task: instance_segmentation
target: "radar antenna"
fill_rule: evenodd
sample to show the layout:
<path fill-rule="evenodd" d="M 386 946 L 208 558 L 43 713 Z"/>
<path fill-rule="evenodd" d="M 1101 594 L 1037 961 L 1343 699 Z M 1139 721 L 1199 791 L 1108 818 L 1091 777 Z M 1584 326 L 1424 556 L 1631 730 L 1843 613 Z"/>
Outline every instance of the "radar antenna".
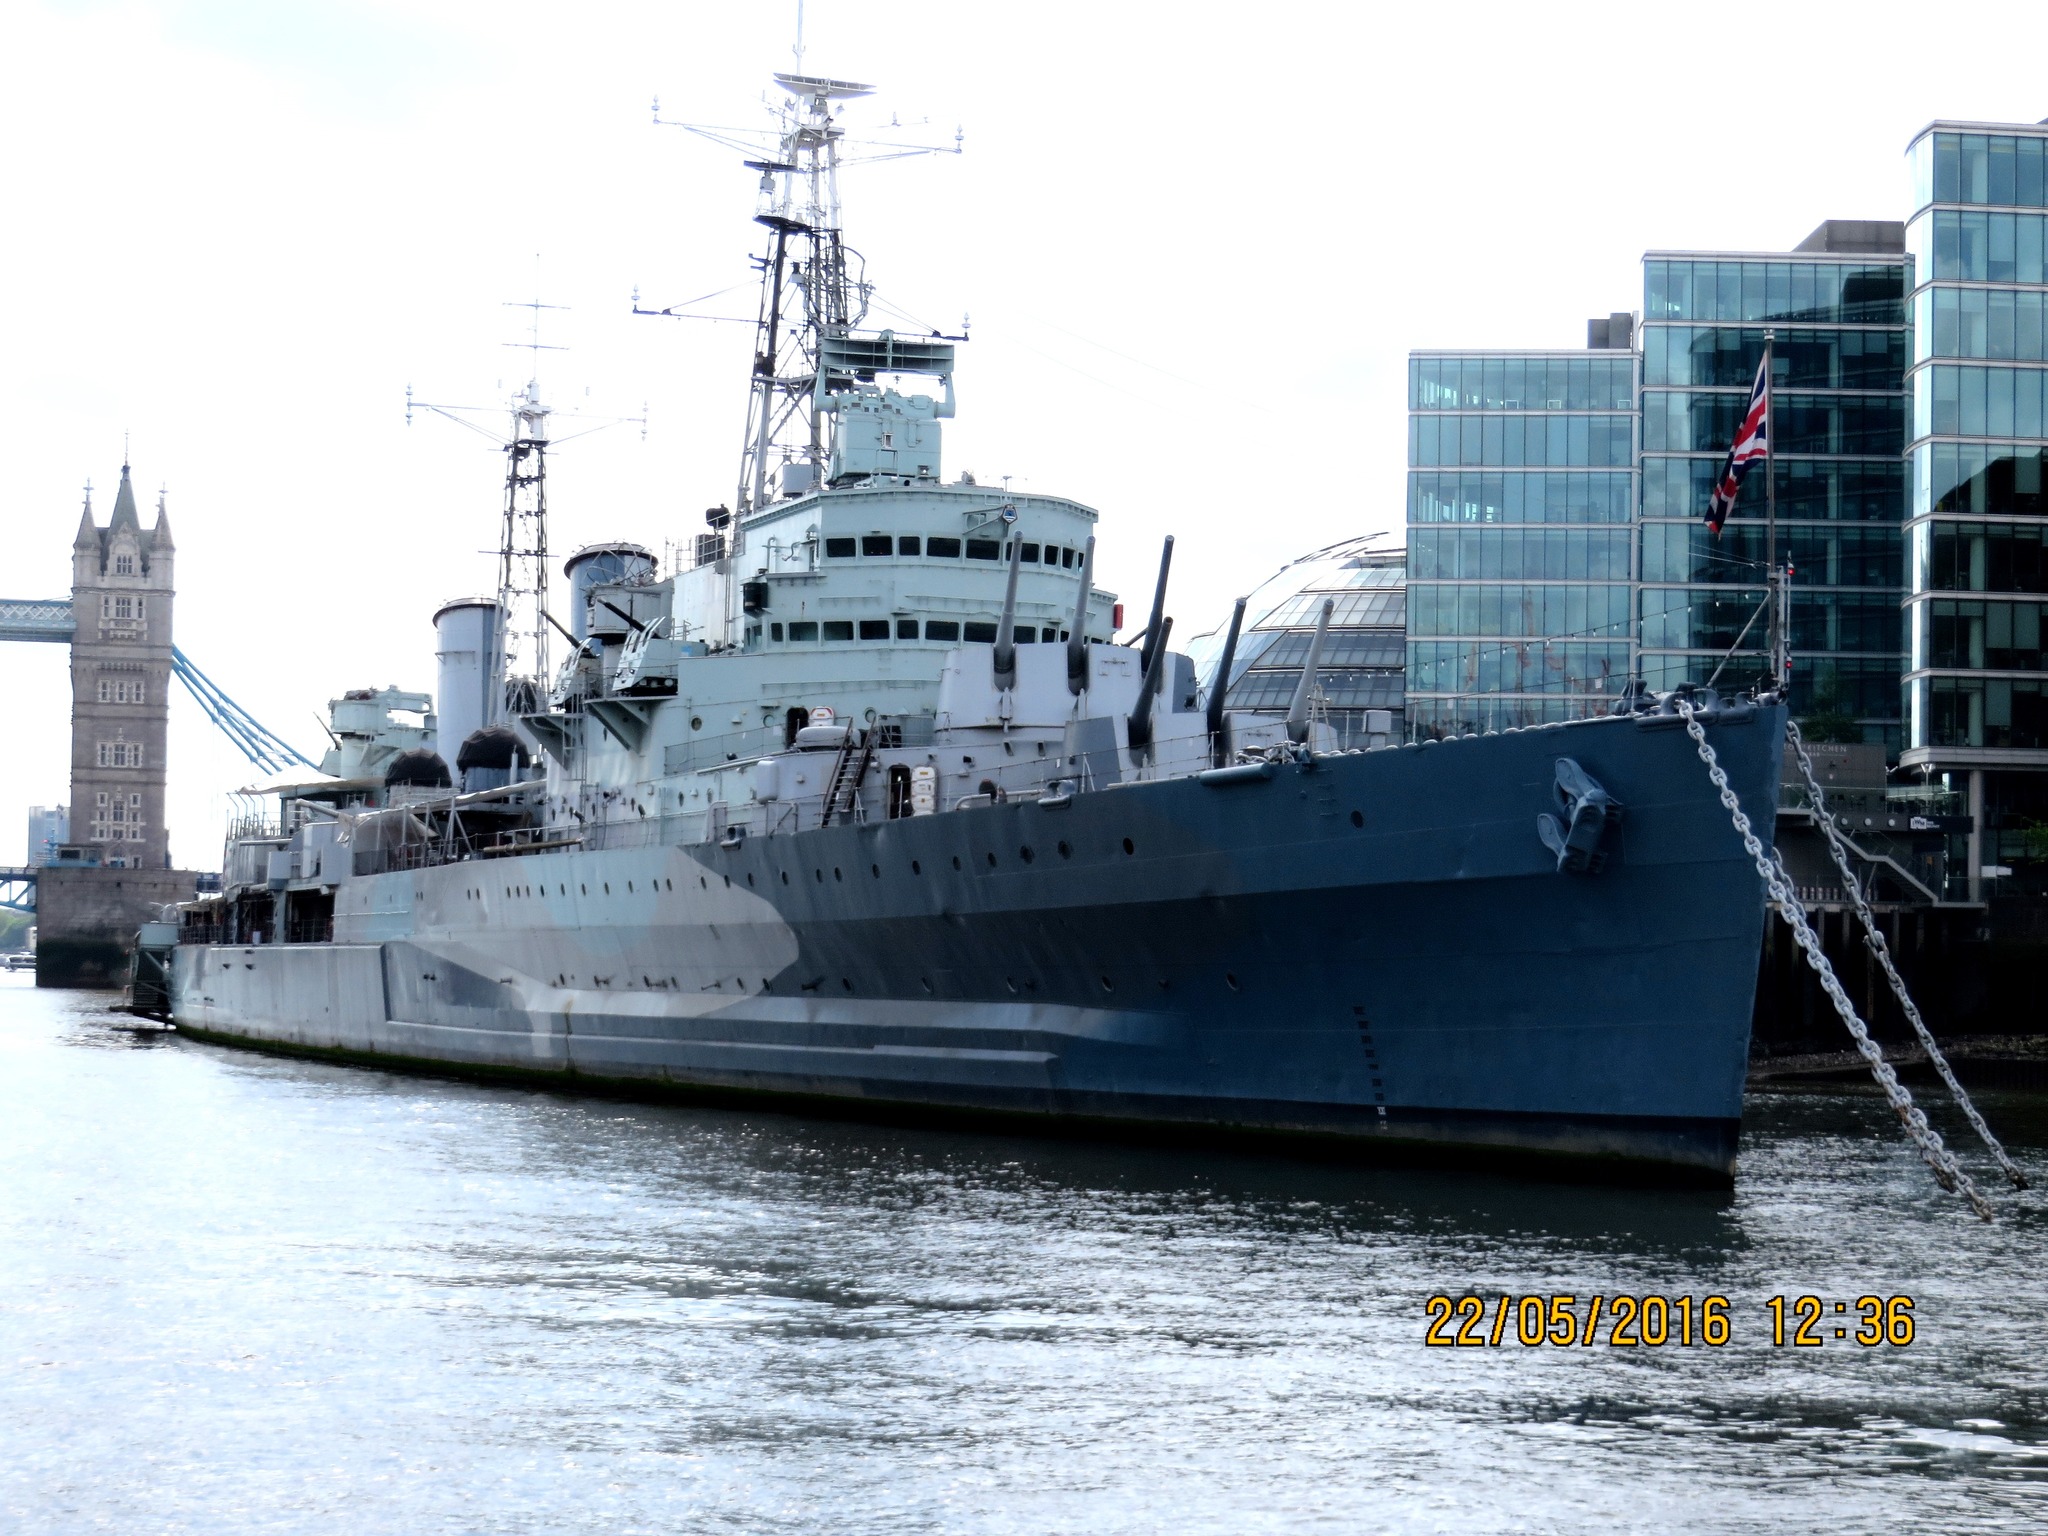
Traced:
<path fill-rule="evenodd" d="M 929 154 L 960 153 L 964 136 L 957 129 L 951 144 L 910 143 L 892 139 L 851 139 L 839 122 L 845 102 L 872 95 L 873 86 L 803 73 L 802 5 L 798 5 L 797 71 L 772 76 L 787 97 L 769 105 L 775 126 L 758 130 L 664 120 L 655 101 L 655 123 L 677 127 L 741 153 L 745 167 L 760 174 L 756 221 L 768 230 L 763 252 L 752 260 L 761 283 L 747 420 L 736 506 L 741 516 L 770 502 L 771 461 L 810 466 L 801 483 L 822 485 L 828 451 L 818 405 L 820 367 L 826 338 L 843 337 L 864 321 L 873 293 L 859 256 L 844 243 L 837 173 L 843 166 Z M 680 318 L 726 319 L 691 314 L 688 305 L 643 310 L 636 301 L 633 312 Z"/>

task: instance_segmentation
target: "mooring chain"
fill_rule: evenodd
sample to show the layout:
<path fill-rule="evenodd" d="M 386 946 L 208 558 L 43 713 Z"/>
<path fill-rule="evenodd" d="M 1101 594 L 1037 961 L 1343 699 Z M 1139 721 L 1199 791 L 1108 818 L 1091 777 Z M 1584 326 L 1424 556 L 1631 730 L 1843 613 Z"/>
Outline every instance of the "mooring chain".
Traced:
<path fill-rule="evenodd" d="M 1681 698 L 1674 701 L 1720 799 L 1768 891 L 1772 903 L 1785 921 L 1891 1106 L 1938 1183 L 1946 1190 L 1960 1193 L 1983 1220 L 1993 1220 L 1993 1210 L 1908 1093 L 1855 1011 L 1821 946 L 1790 883 L 1757 836 L 1688 701 Z"/>
<path fill-rule="evenodd" d="M 1851 862 L 1846 839 L 1840 834 L 1827 810 L 1826 801 L 1796 722 L 1788 720 L 1788 734 L 1818 822 L 1827 838 L 1832 856 L 1864 929 L 1866 946 L 1873 951 L 1905 1016 L 1944 1084 L 2015 1189 L 2029 1189 L 2028 1181 L 2003 1148 L 1956 1077 L 1894 965 L 1885 936 L 1876 921 Z"/>

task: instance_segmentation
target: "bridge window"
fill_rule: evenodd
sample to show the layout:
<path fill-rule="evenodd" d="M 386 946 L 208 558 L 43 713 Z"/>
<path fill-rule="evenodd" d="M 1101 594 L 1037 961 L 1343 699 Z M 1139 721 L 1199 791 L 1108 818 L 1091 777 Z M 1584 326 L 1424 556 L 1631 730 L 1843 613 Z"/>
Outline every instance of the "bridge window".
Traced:
<path fill-rule="evenodd" d="M 957 642 L 960 637 L 960 624 L 956 621 L 931 620 L 925 623 L 925 639 L 930 640 Z"/>
<path fill-rule="evenodd" d="M 828 538 L 824 541 L 826 558 L 854 558 L 856 551 L 856 539 L 849 537 Z"/>
<path fill-rule="evenodd" d="M 789 638 L 791 642 L 815 642 L 818 636 L 817 622 L 803 621 L 789 624 Z"/>
<path fill-rule="evenodd" d="M 859 637 L 863 640 L 885 640 L 890 638 L 890 624 L 887 619 L 859 621 Z"/>
<path fill-rule="evenodd" d="M 918 556 L 920 552 L 920 538 L 916 536 L 904 536 L 898 539 L 898 553 L 902 556 Z"/>
<path fill-rule="evenodd" d="M 982 622 L 967 622 L 964 627 L 964 639 L 970 643 L 994 643 L 997 637 L 998 626 L 994 623 Z"/>
<path fill-rule="evenodd" d="M 784 626 L 778 622 L 770 625 L 770 637 L 772 641 L 781 642 L 784 638 Z"/>
<path fill-rule="evenodd" d="M 1000 559 L 1002 546 L 1000 540 L 970 539 L 966 541 L 966 558 L 982 560 L 995 561 Z"/>
<path fill-rule="evenodd" d="M 1034 542 L 1023 542 L 1021 550 L 1021 561 L 1029 563 L 1038 563 L 1040 556 L 1040 546 Z"/>
<path fill-rule="evenodd" d="M 854 638 L 852 621 L 825 621 L 822 626 L 823 638 L 826 642 L 843 641 L 850 641 Z"/>
<path fill-rule="evenodd" d="M 919 636 L 919 628 L 918 621 L 914 619 L 900 619 L 895 622 L 897 639 L 916 640 Z"/>
<path fill-rule="evenodd" d="M 1071 568 L 1075 563 L 1074 552 L 1071 548 L 1063 547 L 1059 550 L 1061 558 L 1060 562 L 1063 568 Z"/>
<path fill-rule="evenodd" d="M 894 541 L 890 535 L 866 535 L 861 538 L 861 554 L 867 557 L 887 557 L 893 553 Z"/>
<path fill-rule="evenodd" d="M 1059 633 L 1055 628 L 1047 626 L 1040 630 L 1040 641 L 1046 643 L 1054 643 L 1060 638 Z"/>
<path fill-rule="evenodd" d="M 926 540 L 926 553 L 931 558 L 959 558 L 961 554 L 962 542 L 959 538 L 945 537 L 932 537 Z"/>

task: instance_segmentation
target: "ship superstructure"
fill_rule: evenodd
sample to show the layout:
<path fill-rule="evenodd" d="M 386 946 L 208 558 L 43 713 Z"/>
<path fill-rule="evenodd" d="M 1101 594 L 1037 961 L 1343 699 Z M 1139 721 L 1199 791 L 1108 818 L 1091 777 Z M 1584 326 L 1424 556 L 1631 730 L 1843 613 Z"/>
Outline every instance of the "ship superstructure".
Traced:
<path fill-rule="evenodd" d="M 758 160 L 769 240 L 741 484 L 733 506 L 713 508 L 691 569 L 663 574 L 639 545 L 595 545 L 571 558 L 571 651 L 533 707 L 397 757 L 367 792 L 357 771 L 275 784 L 286 812 L 218 898 L 188 907 L 172 969 L 175 1020 L 194 1032 L 294 1049 L 703 1094 L 766 1094 L 842 1108 L 1308 1136 L 1387 1149 L 1489 1149 L 1652 1164 L 1681 1179 L 1730 1176 L 1763 911 L 1754 876 L 1668 699 L 1624 716 L 1460 741 L 1339 751 L 1315 690 L 1334 605 L 1319 604 L 1285 713 L 1231 712 L 1171 642 L 1168 542 L 1143 628 L 1125 645 L 1115 597 L 1094 583 L 1097 513 L 1080 503 L 946 479 L 941 452 L 960 338 L 861 329 L 866 297 L 837 226 L 837 107 L 867 87 L 782 75 L 793 105 L 777 157 Z M 1781 707 L 1699 697 L 1709 734 L 1746 805 L 1774 804 Z M 490 666 L 498 604 L 443 609 L 443 664 L 465 698 L 503 696 L 449 666 Z M 1242 604 L 1212 675 L 1232 677 Z"/>

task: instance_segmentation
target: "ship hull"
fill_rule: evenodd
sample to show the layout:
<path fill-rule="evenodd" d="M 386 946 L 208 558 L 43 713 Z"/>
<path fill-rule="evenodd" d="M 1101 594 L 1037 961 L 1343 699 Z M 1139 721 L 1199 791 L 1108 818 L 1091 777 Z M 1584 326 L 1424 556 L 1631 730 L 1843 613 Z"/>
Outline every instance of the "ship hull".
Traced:
<path fill-rule="evenodd" d="M 1638 716 L 1339 757 L 1218 784 L 1189 779 L 741 842 L 557 852 L 354 878 L 340 888 L 334 944 L 179 947 L 173 965 L 173 1019 L 191 1033 L 248 1044 L 606 1089 L 781 1100 L 872 1114 L 927 1114 L 974 1122 L 1286 1139 L 1373 1156 L 1488 1160 L 1711 1185 L 1732 1180 L 1764 905 L 1756 875 L 1678 722 Z M 1562 874 L 1537 834 L 1561 756 L 1573 757 L 1626 807 L 1598 874 Z M 1766 832 L 1773 819 L 1783 712 L 1764 708 L 1710 732 L 1744 804 Z"/>

